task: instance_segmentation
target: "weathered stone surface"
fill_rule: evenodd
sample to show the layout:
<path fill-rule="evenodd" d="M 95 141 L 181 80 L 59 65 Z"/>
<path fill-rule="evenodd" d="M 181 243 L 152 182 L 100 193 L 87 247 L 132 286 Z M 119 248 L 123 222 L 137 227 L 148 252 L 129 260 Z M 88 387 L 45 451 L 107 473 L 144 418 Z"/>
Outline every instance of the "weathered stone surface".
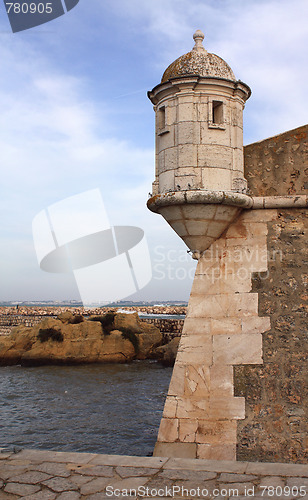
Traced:
<path fill-rule="evenodd" d="M 73 323 L 75 317 L 71 311 L 66 311 L 62 313 L 61 313 L 57 316 L 57 320 L 58 319 L 64 323 Z"/>
<path fill-rule="evenodd" d="M 10 483 L 5 486 L 4 490 L 6 493 L 10 493 L 18 495 L 23 495 L 21 496 L 30 495 L 36 493 L 41 489 L 39 485 L 23 484 L 10 482 Z"/>
<path fill-rule="evenodd" d="M 54 475 L 62 477 L 69 477 L 71 473 L 71 472 L 67 467 L 65 464 L 60 464 L 49 462 L 51 463 L 46 462 L 48 463 L 38 464 L 33 466 L 33 469 L 37 471 L 46 473 L 52 475 Z"/>
<path fill-rule="evenodd" d="M 0 365 L 10 365 L 19 364 L 21 361 L 22 354 L 30 350 L 35 341 L 36 336 L 32 329 L 24 326 L 25 325 L 21 325 L 14 328 L 9 336 L 1 337 L 0 340 Z"/>
<path fill-rule="evenodd" d="M 105 466 L 93 465 L 89 464 L 83 467 L 79 467 L 76 471 L 76 473 L 77 473 L 84 476 L 93 476 L 112 477 L 113 475 L 113 468 L 109 466 Z"/>
<path fill-rule="evenodd" d="M 238 460 L 250 460 L 306 463 L 306 446 L 307 429 L 305 420 L 302 415 L 307 411 L 307 372 L 305 368 L 307 351 L 307 267 L 308 263 L 307 244 L 308 221 L 307 212 L 302 209 L 281 210 L 277 211 L 275 220 L 268 221 L 268 245 L 269 267 L 268 272 L 255 274 L 253 278 L 253 291 L 258 292 L 260 316 L 270 317 L 270 328 L 263 333 L 263 366 L 256 367 L 250 366 L 235 367 L 235 394 L 246 398 L 246 419 L 238 424 Z M 265 210 L 259 210 L 260 218 Z"/>
<path fill-rule="evenodd" d="M 173 366 L 178 350 L 179 343 L 180 341 L 180 337 L 174 337 L 168 344 L 161 346 L 157 347 L 154 352 L 154 357 L 158 359 L 166 366 Z"/>
<path fill-rule="evenodd" d="M 34 494 L 28 495 L 22 498 L 26 500 L 55 500 L 57 496 L 58 495 L 50 490 L 49 490 L 46 489 Z"/>
<path fill-rule="evenodd" d="M 223 473 L 219 475 L 218 481 L 220 482 L 231 483 L 235 483 L 251 481 L 257 479 L 257 476 L 250 475 L 246 474 Z"/>
<path fill-rule="evenodd" d="M 157 473 L 157 469 L 150 468 L 144 467 L 145 468 L 139 467 L 121 467 L 121 466 L 116 468 L 116 473 L 122 478 L 133 477 L 137 477 L 148 476 L 153 475 Z"/>
<path fill-rule="evenodd" d="M 57 493 L 61 492 L 77 490 L 78 488 L 77 486 L 68 479 L 66 478 L 55 477 L 42 482 L 42 484 L 43 484 L 53 491 L 57 492 Z"/>
<path fill-rule="evenodd" d="M 255 196 L 281 196 L 299 194 L 307 194 L 308 184 L 307 156 L 308 138 L 308 124 L 301 127 L 244 147 L 244 164 L 245 174 L 251 194 Z"/>
<path fill-rule="evenodd" d="M 4 480 L 5 480 L 13 476 L 15 476 L 24 472 L 26 472 L 27 468 L 25 467 L 12 466 L 11 464 L 8 464 L 3 461 L 1 464 L 0 473 L 0 478 Z"/>
<path fill-rule="evenodd" d="M 86 495 L 103 492 L 104 488 L 109 485 L 111 484 L 110 478 L 96 478 L 89 482 L 88 482 L 80 487 L 80 492 L 82 495 Z"/>
<path fill-rule="evenodd" d="M 164 471 L 160 473 L 158 477 L 163 479 L 164 478 L 176 480 L 178 479 L 183 480 L 194 480 L 198 481 L 202 480 L 204 481 L 214 479 L 218 476 L 215 472 L 193 471 L 191 470 L 184 470 L 180 469 L 182 470 L 164 470 Z"/>
<path fill-rule="evenodd" d="M 70 492 L 65 492 L 60 494 L 57 498 L 57 500 L 78 500 L 82 497 L 81 496 L 78 492 L 72 491 L 68 491 Z"/>
<path fill-rule="evenodd" d="M 270 321 L 266 311 L 259 317 L 258 293 L 252 290 L 252 272 L 267 269 L 266 223 L 260 217 L 257 229 L 255 221 L 245 222 L 246 211 L 239 218 L 221 238 L 199 258 L 181 339 L 164 412 L 158 435 L 158 443 L 154 453 L 174 456 L 181 451 L 180 445 L 197 444 L 196 448 L 189 449 L 190 457 L 195 456 L 200 459 L 236 460 L 237 430 L 236 422 L 245 419 L 245 398 L 234 397 L 233 369 L 235 365 L 246 365 L 262 364 L 262 333 L 270 328 Z M 223 206 L 215 209 L 220 209 L 223 217 Z"/>
<path fill-rule="evenodd" d="M 78 475 L 74 475 L 74 474 L 70 476 L 70 480 L 79 487 L 85 484 L 93 479 L 93 476 Z"/>
<path fill-rule="evenodd" d="M 10 482 L 14 483 L 31 484 L 37 484 L 43 481 L 51 478 L 51 476 L 47 474 L 40 472 L 32 471 L 28 471 L 30 472 L 26 472 L 23 474 L 10 477 Z"/>

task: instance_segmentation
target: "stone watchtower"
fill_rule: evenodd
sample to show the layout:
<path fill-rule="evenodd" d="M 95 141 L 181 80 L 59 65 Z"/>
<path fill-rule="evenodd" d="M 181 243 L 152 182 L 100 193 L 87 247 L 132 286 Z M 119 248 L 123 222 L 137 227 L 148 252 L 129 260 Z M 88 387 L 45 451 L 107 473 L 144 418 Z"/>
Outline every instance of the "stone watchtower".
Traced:
<path fill-rule="evenodd" d="M 152 196 L 148 201 L 148 209 L 162 215 L 190 249 L 198 264 L 190 298 L 182 336 L 165 406 L 154 454 L 161 456 L 219 459 L 236 459 L 237 420 L 245 418 L 245 399 L 234 397 L 233 380 L 233 365 L 247 363 L 262 363 L 262 338 L 260 334 L 268 325 L 267 318 L 258 318 L 257 294 L 251 294 L 251 273 L 249 269 L 245 279 L 238 280 L 226 259 L 234 260 L 226 246 L 224 236 L 243 210 L 252 206 L 254 200 L 246 194 L 247 187 L 243 167 L 243 107 L 251 92 L 247 85 L 236 79 L 231 69 L 223 59 L 206 51 L 202 44 L 205 35 L 199 29 L 194 35 L 195 45 L 192 50 L 172 63 L 164 72 L 161 83 L 148 93 L 156 114 L 156 172 Z M 257 317 L 253 335 L 243 335 L 242 315 Z M 215 253 L 207 254 L 214 249 L 214 242 L 217 247 Z"/>
<path fill-rule="evenodd" d="M 305 461 L 305 446 L 304 415 L 306 411 L 304 393 L 306 314 L 307 249 L 308 125 L 245 147 L 245 178 L 243 168 L 242 115 L 245 102 L 250 96 L 250 87 L 236 79 L 230 67 L 219 57 L 206 51 L 201 43 L 205 36 L 198 30 L 194 35 L 195 45 L 192 50 L 172 63 L 163 74 L 162 81 L 148 94 L 156 114 L 156 172 L 152 196 L 148 201 L 148 209 L 161 214 L 183 240 L 198 261 L 179 347 L 153 455 L 221 460 L 241 460 Z"/>
<path fill-rule="evenodd" d="M 164 72 L 161 82 L 148 93 L 156 114 L 156 172 L 153 187 L 153 196 L 148 202 L 149 209 L 162 215 L 193 252 L 202 252 L 209 247 L 214 240 L 220 236 L 243 207 L 248 207 L 251 201 L 246 195 L 247 182 L 244 177 L 243 160 L 243 122 L 242 118 L 244 105 L 251 93 L 248 86 L 235 78 L 234 74 L 226 62 L 215 54 L 208 53 L 202 43 L 204 36 L 199 29 L 194 35 L 195 45 L 191 51 L 174 61 Z M 216 204 L 222 205 L 217 211 Z"/>

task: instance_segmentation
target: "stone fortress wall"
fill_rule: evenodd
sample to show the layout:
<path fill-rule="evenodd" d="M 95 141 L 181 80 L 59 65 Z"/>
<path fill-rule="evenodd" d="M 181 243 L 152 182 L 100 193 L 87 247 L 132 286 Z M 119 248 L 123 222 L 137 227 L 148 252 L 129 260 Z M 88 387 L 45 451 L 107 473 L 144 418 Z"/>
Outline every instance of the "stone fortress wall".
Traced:
<path fill-rule="evenodd" d="M 155 450 L 155 456 L 172 456 L 219 460 L 240 460 L 307 463 L 307 429 L 305 416 L 307 409 L 307 289 L 307 177 L 308 125 L 245 147 L 245 175 L 253 202 L 253 209 L 244 210 L 222 235 L 199 259 L 181 340 L 161 423 Z"/>
<path fill-rule="evenodd" d="M 307 208 L 290 207 L 250 212 L 260 228 L 263 214 L 268 216 L 266 221 L 268 268 L 265 273 L 255 273 L 252 277 L 252 293 L 258 293 L 259 316 L 270 318 L 270 329 L 263 333 L 263 364 L 258 366 L 248 365 L 234 367 L 234 386 L 236 396 L 244 396 L 246 401 L 246 412 L 245 419 L 238 422 L 237 439 L 237 459 L 242 460 L 252 460 L 306 463 L 308 443 L 307 436 L 307 382 L 308 376 L 307 365 L 308 295 L 307 291 L 308 279 L 308 254 L 307 241 L 308 223 Z M 245 176 L 252 196 L 297 196 L 307 195 L 308 185 L 308 125 L 245 147 Z"/>

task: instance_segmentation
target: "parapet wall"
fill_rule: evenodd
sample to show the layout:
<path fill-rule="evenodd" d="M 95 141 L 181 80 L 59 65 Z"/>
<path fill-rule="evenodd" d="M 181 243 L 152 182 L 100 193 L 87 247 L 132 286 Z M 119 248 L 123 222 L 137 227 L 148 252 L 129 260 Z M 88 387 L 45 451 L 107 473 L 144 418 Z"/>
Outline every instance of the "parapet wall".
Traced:
<path fill-rule="evenodd" d="M 279 196 L 307 194 L 308 190 L 308 124 L 298 128 L 250 145 L 244 146 L 244 162 L 245 178 L 247 179 L 249 191 L 252 196 Z"/>

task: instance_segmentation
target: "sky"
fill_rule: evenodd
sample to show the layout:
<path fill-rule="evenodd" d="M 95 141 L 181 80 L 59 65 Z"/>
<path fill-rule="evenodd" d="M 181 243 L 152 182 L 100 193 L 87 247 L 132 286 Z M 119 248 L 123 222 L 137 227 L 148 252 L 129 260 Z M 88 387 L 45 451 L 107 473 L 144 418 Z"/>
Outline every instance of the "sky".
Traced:
<path fill-rule="evenodd" d="M 165 68 L 179 56 L 189 51 L 194 44 L 192 36 L 197 28 L 205 33 L 204 47 L 210 52 L 216 53 L 228 62 L 236 76 L 251 87 L 252 93 L 244 112 L 244 143 L 249 144 L 300 126 L 307 123 L 307 88 L 308 0 L 163 0 L 80 0 L 77 6 L 64 15 L 46 24 L 13 34 L 2 2 L 0 6 L 0 233 L 0 301 L 27 300 L 80 300 L 80 295 L 73 274 L 48 273 L 40 269 L 35 252 L 32 233 L 32 221 L 38 213 L 55 203 L 88 190 L 99 189 L 111 224 L 137 226 L 144 230 L 150 251 L 152 266 L 152 279 L 143 289 L 128 298 L 132 300 L 188 300 L 195 267 L 184 244 L 161 217 L 145 208 L 154 175 L 154 113 L 146 92 L 159 83 Z"/>

